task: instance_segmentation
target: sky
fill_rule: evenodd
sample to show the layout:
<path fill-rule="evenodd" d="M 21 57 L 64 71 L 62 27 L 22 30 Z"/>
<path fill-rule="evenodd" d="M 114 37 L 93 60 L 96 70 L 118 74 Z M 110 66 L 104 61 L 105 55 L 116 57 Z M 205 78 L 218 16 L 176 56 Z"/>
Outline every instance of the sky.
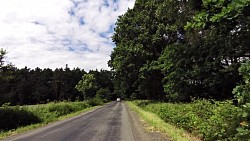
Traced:
<path fill-rule="evenodd" d="M 44 68 L 49 68 L 53 69 L 58 68 L 65 68 L 66 64 L 71 68 L 78 67 L 88 71 L 94 69 L 105 69 L 109 70 L 107 62 L 110 58 L 110 55 L 115 45 L 112 41 L 111 37 L 114 32 L 115 23 L 118 17 L 126 12 L 128 8 L 132 8 L 136 0 L 0 0 L 0 48 L 6 49 L 7 53 L 5 61 L 14 64 L 16 67 L 21 68 L 27 67 L 33 69 L 37 67 Z"/>

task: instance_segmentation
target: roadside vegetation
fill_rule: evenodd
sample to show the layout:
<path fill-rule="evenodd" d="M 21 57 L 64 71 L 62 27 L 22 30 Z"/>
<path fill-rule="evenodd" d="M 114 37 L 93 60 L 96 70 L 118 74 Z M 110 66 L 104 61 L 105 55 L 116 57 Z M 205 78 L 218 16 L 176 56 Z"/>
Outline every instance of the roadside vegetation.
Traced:
<path fill-rule="evenodd" d="M 133 103 L 145 111 L 143 115 L 145 119 L 158 116 L 165 124 L 158 124 L 154 126 L 167 126 L 172 125 L 177 128 L 181 128 L 204 140 L 223 140 L 248 141 L 250 137 L 250 32 L 250 0 L 136 0 L 134 7 L 118 18 L 112 38 L 116 46 L 112 52 L 108 64 L 112 71 L 100 70 L 90 70 L 88 73 L 78 68 L 71 69 L 67 67 L 53 70 L 36 68 L 32 70 L 26 67 L 22 69 L 16 68 L 11 64 L 5 64 L 4 59 L 6 54 L 6 50 L 0 49 L 0 105 L 7 103 L 14 107 L 6 107 L 2 108 L 1 120 L 4 130 L 12 129 L 22 125 L 54 121 L 53 118 L 75 111 L 87 105 L 95 105 L 95 101 L 108 101 L 119 97 L 123 99 L 142 100 L 148 101 L 133 101 Z M 47 108 L 39 108 L 32 112 L 32 108 L 15 105 L 44 104 L 52 101 L 58 101 L 58 103 L 50 103 Z M 90 101 L 86 104 L 72 104 L 60 103 L 64 101 Z M 15 117 L 23 122 L 10 123 Z M 14 113 L 13 118 L 8 116 L 9 113 Z M 40 112 L 45 114 L 39 116 Z"/>
<path fill-rule="evenodd" d="M 194 136 L 193 136 L 185 130 L 181 128 L 177 127 L 173 124 L 166 122 L 161 118 L 154 112 L 149 111 L 138 106 L 137 104 L 142 103 L 147 101 L 127 101 L 128 106 L 134 111 L 139 114 L 139 116 L 145 123 L 146 121 L 146 128 L 147 132 L 152 132 L 150 131 L 156 132 L 160 132 L 164 134 L 167 138 L 172 140 L 175 141 L 199 141 L 200 139 Z"/>
<path fill-rule="evenodd" d="M 198 100 L 191 103 L 180 103 L 176 104 L 172 103 L 157 102 L 151 101 L 141 101 L 138 100 L 131 102 L 142 109 L 141 110 L 156 114 L 157 116 L 167 123 L 177 128 L 184 129 L 193 135 L 203 140 L 211 141 L 218 140 L 237 140 L 236 137 L 238 134 L 236 130 L 240 123 L 241 122 L 239 114 L 241 113 L 241 109 L 233 105 L 228 101 L 222 102 L 202 100 Z M 180 139 L 173 138 L 171 134 L 170 135 L 168 131 L 164 133 L 169 136 L 174 140 L 178 140 Z M 155 127 L 163 125 L 159 124 Z M 170 130 L 176 130 L 175 129 L 167 129 Z M 178 135 L 181 136 L 182 134 Z"/>
<path fill-rule="evenodd" d="M 71 69 L 67 67 L 63 70 L 62 68 L 53 70 L 49 69 L 43 69 L 37 68 L 33 70 L 26 67 L 22 69 L 16 68 L 11 64 L 5 64 L 5 60 L 6 51 L 0 48 L 0 138 L 4 138 L 4 137 L 38 127 L 58 120 L 65 117 L 78 114 L 85 110 L 89 109 L 92 107 L 102 105 L 117 97 L 113 92 L 113 72 L 104 70 L 90 70 L 88 73 L 78 68 Z"/>
<path fill-rule="evenodd" d="M 112 38 L 116 46 L 113 51 L 108 65 L 115 71 L 114 84 L 114 92 L 120 95 L 124 98 L 136 100 L 152 100 L 155 102 L 147 101 L 138 102 L 138 106 L 145 110 L 156 114 L 165 121 L 177 127 L 182 128 L 205 140 L 223 140 L 248 141 L 250 137 L 250 55 L 249 41 L 250 37 L 250 0 L 146 0 L 136 0 L 133 8 L 128 10 L 125 14 L 120 16 L 117 21 L 114 34 Z"/>
<path fill-rule="evenodd" d="M 84 111 L 88 110 L 95 106 L 99 106 L 104 104 L 103 100 L 102 100 L 98 98 L 94 98 L 96 99 L 91 99 L 86 101 L 78 102 L 54 102 L 46 104 L 37 105 L 19 106 L 11 106 L 3 105 L 0 109 L 0 139 L 9 135 L 14 134 L 17 132 L 21 132 L 34 128 L 53 122 L 67 117 L 67 118 L 72 116 L 71 115 L 79 114 L 83 112 Z"/>

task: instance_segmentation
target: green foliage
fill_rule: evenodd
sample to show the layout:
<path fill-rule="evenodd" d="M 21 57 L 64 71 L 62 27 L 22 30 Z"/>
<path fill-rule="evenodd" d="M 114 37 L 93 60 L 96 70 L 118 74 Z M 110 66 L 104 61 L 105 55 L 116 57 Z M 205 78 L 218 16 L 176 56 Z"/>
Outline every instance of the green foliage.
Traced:
<path fill-rule="evenodd" d="M 81 82 L 80 80 L 77 86 L 76 87 L 77 90 L 81 92 L 83 92 L 87 90 L 93 88 L 91 87 L 95 87 L 93 86 L 93 82 L 95 79 L 93 74 L 87 74 L 83 75 Z"/>
<path fill-rule="evenodd" d="M 192 135 L 183 129 L 177 127 L 171 124 L 167 123 L 158 116 L 157 114 L 144 110 L 135 104 L 136 103 L 141 105 L 139 106 L 142 106 L 148 104 L 149 104 L 150 101 L 126 101 L 127 105 L 141 117 L 147 124 L 146 123 L 146 128 L 150 130 L 151 133 L 151 131 L 160 132 L 167 136 L 168 139 L 172 141 L 196 141 L 200 140 L 196 137 Z"/>
<path fill-rule="evenodd" d="M 201 98 L 221 100 L 233 98 L 232 90 L 241 79 L 238 73 L 239 63 L 249 60 L 249 43 L 250 34 L 249 29 L 250 25 L 249 18 L 249 0 L 192 0 L 186 1 L 166 0 L 149 0 L 145 1 L 136 1 L 134 8 L 129 10 L 118 18 L 113 39 L 116 45 L 111 55 L 111 59 L 108 64 L 115 72 L 115 92 L 127 98 L 164 100 L 173 101 L 182 101 L 187 102 L 194 98 Z"/>
<path fill-rule="evenodd" d="M 177 126 L 185 129 L 195 135 L 205 140 L 213 141 L 216 140 L 232 140 L 237 132 L 236 131 L 237 126 L 240 121 L 238 116 L 241 110 L 237 107 L 233 106 L 231 102 L 212 102 L 205 100 L 199 100 L 189 104 L 180 104 L 162 103 L 146 101 L 136 101 L 135 104 L 136 104 L 145 110 L 155 113 L 161 117 L 165 122 L 173 124 Z"/>
<path fill-rule="evenodd" d="M 148 1 L 136 1 L 135 5 L 133 9 L 129 9 L 125 14 L 119 17 L 116 24 L 115 33 L 112 38 L 116 45 L 111 55 L 111 59 L 109 62 L 109 66 L 112 67 L 116 74 L 115 77 L 115 93 L 118 93 L 121 97 L 126 98 L 135 98 L 144 99 L 148 98 L 153 99 L 164 99 L 163 88 L 161 84 L 162 75 L 159 69 L 153 67 L 154 61 L 156 61 L 166 44 L 166 43 L 162 37 L 164 33 L 164 25 L 159 26 L 158 23 L 160 23 L 158 19 L 163 15 L 157 15 L 156 10 L 162 3 L 162 1 L 156 1 L 150 0 Z"/>
<path fill-rule="evenodd" d="M 109 101 L 110 100 L 112 96 L 110 90 L 107 88 L 102 88 L 98 90 L 96 94 L 96 98 L 97 97 L 106 101 Z"/>
<path fill-rule="evenodd" d="M 244 83 L 239 85 L 234 89 L 233 93 L 234 93 L 236 98 L 237 98 L 239 104 L 242 105 L 246 104 L 246 103 L 250 102 L 250 93 L 249 95 L 250 89 L 250 61 L 246 62 L 248 63 L 243 63 L 239 69 L 240 75 L 244 76 L 243 77 Z"/>
<path fill-rule="evenodd" d="M 101 97 L 101 99 L 105 99 L 109 101 L 109 100 L 113 99 L 117 98 L 116 97 L 113 92 L 114 90 L 114 84 L 113 80 L 114 76 L 114 72 L 113 71 L 101 70 L 100 71 L 94 70 L 96 71 L 92 70 L 88 73 L 91 74 L 93 74 L 95 79 L 94 84 L 95 82 L 96 87 L 93 89 L 92 90 L 93 93 L 92 98 L 95 97 Z"/>
<path fill-rule="evenodd" d="M 43 123 L 47 123 L 51 122 L 55 120 L 59 117 L 62 116 L 79 111 L 88 108 L 92 106 L 87 102 L 59 102 L 57 103 L 53 102 L 44 105 L 32 106 L 28 106 L 28 111 L 32 112 L 35 115 L 40 118 Z"/>
<path fill-rule="evenodd" d="M 44 69 L 36 68 L 32 70 L 26 67 L 21 69 L 19 69 L 12 67 L 8 67 L 3 69 L 5 71 L 1 71 L 0 74 L 1 75 L 5 76 L 6 79 L 0 79 L 0 105 L 8 102 L 12 105 L 25 105 L 30 104 L 47 103 L 53 101 L 61 101 L 66 100 L 75 101 L 76 97 L 81 97 L 81 94 L 75 89 L 75 85 L 78 83 L 85 71 L 78 68 L 70 70 L 69 68 L 62 69 L 55 69 L 54 71 L 50 69 Z M 82 98 L 79 99 L 82 100 Z"/>
<path fill-rule="evenodd" d="M 94 84 L 95 79 L 93 74 L 87 73 L 89 74 L 85 74 L 82 76 L 82 80 L 79 81 L 79 82 L 75 87 L 80 93 L 81 91 L 84 97 L 84 99 L 86 99 L 90 97 L 89 94 L 89 92 L 90 90 L 95 88 L 96 87 L 95 82 Z"/>
<path fill-rule="evenodd" d="M 103 100 L 99 98 L 95 98 L 90 100 L 82 102 L 60 102 L 56 103 L 54 102 L 46 104 L 39 105 L 21 106 L 9 106 L 5 105 L 2 107 L 0 107 L 0 130 L 9 130 L 28 125 L 38 123 L 42 123 L 46 124 L 52 122 L 56 120 L 60 117 L 69 114 L 74 113 L 93 106 L 101 105 L 103 104 Z"/>
<path fill-rule="evenodd" d="M 249 139 L 250 137 L 250 63 L 249 61 L 246 63 L 242 64 L 240 68 L 239 69 L 240 74 L 243 76 L 244 82 L 244 83 L 237 86 L 236 87 L 233 91 L 233 93 L 234 93 L 239 105 L 242 109 L 243 110 L 241 114 L 241 122 L 238 128 L 237 127 L 238 134 L 237 138 L 241 140 Z"/>
<path fill-rule="evenodd" d="M 105 101 L 106 100 L 99 98 L 101 97 L 95 97 L 90 99 L 89 100 L 88 98 L 87 103 L 92 106 L 103 105 Z"/>
<path fill-rule="evenodd" d="M 41 122 L 40 118 L 33 113 L 22 107 L 18 106 L 13 107 L 3 106 L 5 107 L 0 107 L 0 131 L 3 130 L 8 130 L 15 129 L 15 128 L 28 125 Z"/>
<path fill-rule="evenodd" d="M 62 103 L 56 104 L 50 104 L 48 107 L 48 112 L 53 113 L 55 113 L 57 117 L 71 113 L 79 110 L 77 105 L 77 107 L 74 107 L 74 105 L 69 103 L 63 102 Z M 83 105 L 83 108 L 89 107 L 86 105 L 87 104 Z"/>
<path fill-rule="evenodd" d="M 0 70 L 1 70 L 4 64 L 4 58 L 6 54 L 6 51 L 1 48 L 0 51 Z"/>
<path fill-rule="evenodd" d="M 249 60 L 249 42 L 246 40 L 250 37 L 249 30 L 249 1 L 239 0 L 226 1 L 224 0 L 203 0 L 192 9 L 187 9 L 188 11 L 193 10 L 192 14 L 185 16 L 189 19 L 181 22 L 187 22 L 186 26 L 181 25 L 177 28 L 184 28 L 188 29 L 183 34 L 185 38 L 184 38 L 183 42 L 175 42 L 172 44 L 167 46 L 162 54 L 159 58 L 159 65 L 162 71 L 166 75 L 163 79 L 164 89 L 168 98 L 172 101 L 189 101 L 192 97 L 196 97 L 209 99 L 210 98 L 220 100 L 234 98 L 231 92 L 237 83 L 241 81 L 241 78 L 238 73 L 238 69 L 241 62 Z M 178 26 L 178 22 L 172 24 Z"/>
<path fill-rule="evenodd" d="M 246 9 L 249 9 L 250 1 L 250 0 L 232 0 L 228 1 L 224 0 L 202 0 L 203 4 L 203 9 L 193 17 L 193 21 L 192 22 L 188 22 L 186 26 L 184 27 L 187 29 L 193 28 L 194 29 L 203 29 L 210 24 L 218 23 L 222 22 L 235 20 L 238 17 L 243 16 L 244 13 Z M 206 12 L 209 11 L 211 12 Z"/>
<path fill-rule="evenodd" d="M 88 89 L 86 88 L 84 92 L 80 92 L 75 88 L 83 76 L 86 72 L 78 68 L 71 69 L 66 67 L 65 69 L 60 68 L 55 69 L 54 71 L 50 69 L 39 69 L 41 68 L 30 69 L 26 67 L 21 69 L 19 69 L 9 66 L 4 66 L 0 72 L 0 105 L 8 102 L 12 105 L 23 105 L 42 104 L 47 103 L 53 101 L 81 101 L 85 98 L 94 98 L 98 89 L 108 89 L 111 91 L 106 99 L 114 99 L 115 97 L 113 94 L 114 89 L 113 82 L 113 71 L 102 70 L 98 71 L 99 70 L 92 71 L 92 70 L 88 73 L 94 78 L 91 83 L 92 85 Z"/>
<path fill-rule="evenodd" d="M 98 71 L 97 70 L 95 71 L 92 70 L 82 76 L 82 78 L 75 87 L 79 92 L 81 92 L 84 97 L 85 100 L 90 99 L 97 97 L 108 100 L 113 99 L 114 99 L 114 95 L 113 95 L 112 91 L 114 91 L 113 72 L 104 70 Z"/>

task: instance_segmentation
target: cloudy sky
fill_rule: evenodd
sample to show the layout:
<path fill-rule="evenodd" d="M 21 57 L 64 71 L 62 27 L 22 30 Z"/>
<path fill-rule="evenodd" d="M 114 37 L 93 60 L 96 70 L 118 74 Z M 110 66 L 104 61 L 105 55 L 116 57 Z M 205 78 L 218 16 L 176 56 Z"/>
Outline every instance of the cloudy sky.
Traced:
<path fill-rule="evenodd" d="M 111 52 L 115 46 L 110 37 L 112 36 L 116 21 L 118 16 L 125 13 L 127 9 L 133 7 L 135 0 L 0 0 L 0 48 L 6 49 L 8 53 L 6 56 L 7 58 L 7 62 L 12 62 L 16 67 L 21 68 L 25 67 L 32 68 L 40 67 L 41 68 L 51 68 L 53 69 L 63 67 L 63 69 L 67 63 L 70 68 L 77 67 L 87 70 L 94 69 L 109 69 L 106 62 L 109 60 Z"/>

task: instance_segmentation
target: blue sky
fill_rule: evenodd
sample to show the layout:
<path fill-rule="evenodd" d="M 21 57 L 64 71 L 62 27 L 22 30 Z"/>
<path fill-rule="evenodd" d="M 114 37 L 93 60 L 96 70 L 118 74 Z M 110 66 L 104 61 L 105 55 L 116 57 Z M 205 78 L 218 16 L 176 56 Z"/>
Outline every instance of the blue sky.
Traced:
<path fill-rule="evenodd" d="M 25 67 L 32 68 L 40 67 L 41 68 L 51 68 L 53 69 L 63 67 L 63 69 L 67 63 L 70 68 L 77 67 L 87 70 L 94 69 L 108 69 L 107 62 L 110 58 L 111 52 L 115 46 L 111 38 L 117 17 L 125 13 L 128 8 L 132 8 L 136 0 L 0 0 L 0 48 L 6 49 L 8 53 L 6 61 L 13 63 L 16 67 L 21 68 Z"/>

